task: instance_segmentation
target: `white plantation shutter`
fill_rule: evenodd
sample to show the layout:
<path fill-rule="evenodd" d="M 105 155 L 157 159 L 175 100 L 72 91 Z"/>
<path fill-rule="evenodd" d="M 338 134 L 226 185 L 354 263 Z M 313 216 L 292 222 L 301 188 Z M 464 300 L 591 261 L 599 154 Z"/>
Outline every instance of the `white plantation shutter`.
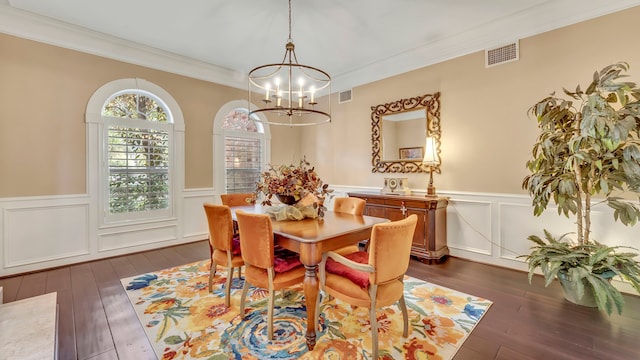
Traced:
<path fill-rule="evenodd" d="M 261 123 L 257 122 L 255 118 L 249 116 L 247 108 L 236 108 L 226 114 L 222 121 L 222 126 L 224 142 L 224 159 L 225 193 L 241 193 L 254 192 L 262 167 L 265 142 L 264 129 Z"/>
<path fill-rule="evenodd" d="M 226 182 L 226 193 L 243 193 L 255 191 L 256 182 L 259 178 L 261 169 L 261 140 L 259 139 L 232 137 L 225 137 L 225 160 Z"/>
<path fill-rule="evenodd" d="M 108 135 L 109 202 L 109 213 L 117 213 L 166 209 L 169 205 L 169 132 L 165 130 L 109 126 Z"/>
<path fill-rule="evenodd" d="M 162 101 L 151 94 L 143 91 L 129 90 L 114 94 L 106 103 L 102 111 L 102 119 L 105 127 L 104 138 L 104 160 L 103 164 L 105 184 L 104 192 L 105 216 L 109 221 L 129 220 L 133 218 L 152 218 L 169 215 L 171 211 L 171 177 L 173 126 L 170 115 Z"/>

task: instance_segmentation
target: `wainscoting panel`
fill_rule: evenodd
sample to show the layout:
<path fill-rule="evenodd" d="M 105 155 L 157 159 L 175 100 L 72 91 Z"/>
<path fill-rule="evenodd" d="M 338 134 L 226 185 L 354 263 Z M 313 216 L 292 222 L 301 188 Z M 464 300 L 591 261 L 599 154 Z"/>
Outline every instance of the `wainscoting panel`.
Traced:
<path fill-rule="evenodd" d="M 531 204 L 507 203 L 499 203 L 500 238 L 502 247 L 499 255 L 503 259 L 509 259 L 514 261 L 518 261 L 517 256 L 529 253 L 530 242 L 526 240 L 529 235 L 534 234 L 543 234 L 536 221 L 532 221 L 532 209 Z M 518 226 L 509 226 L 509 224 L 518 224 Z"/>
<path fill-rule="evenodd" d="M 459 199 L 450 199 L 447 209 L 447 240 L 450 250 L 459 250 L 487 256 L 492 256 L 492 226 L 491 202 L 485 201 L 475 201 Z"/>
<path fill-rule="evenodd" d="M 476 261 L 519 270 L 526 270 L 526 264 L 517 256 L 528 253 L 529 244 L 527 240 L 528 232 L 540 228 L 539 218 L 533 216 L 529 197 L 523 195 L 497 194 L 480 194 L 457 192 L 443 192 L 441 195 L 450 197 L 450 206 L 448 213 L 448 236 L 456 232 L 455 228 L 470 229 L 462 231 L 466 247 L 455 246 L 456 239 L 447 238 L 455 245 L 450 245 L 452 255 Z M 478 218 L 479 214 L 464 222 L 456 221 L 457 212 L 467 219 L 467 208 L 469 203 L 478 204 L 484 204 L 484 217 Z M 486 249 L 487 245 L 492 250 L 482 253 L 472 249 Z M 481 223 L 480 219 L 486 221 Z"/>
<path fill-rule="evenodd" d="M 208 235 L 206 220 L 202 206 L 203 202 L 221 203 L 214 189 L 195 189 L 183 191 L 175 219 L 100 228 L 97 219 L 91 219 L 92 198 L 86 194 L 55 196 L 15 198 L 0 198 L 0 277 L 33 271 L 157 248 L 206 239 Z"/>
<path fill-rule="evenodd" d="M 157 244 L 178 239 L 177 232 L 177 224 L 168 224 L 166 225 L 157 225 L 152 227 L 140 228 L 118 228 L 118 231 L 100 234 L 98 240 L 98 251 L 101 252 L 112 250 L 135 247 L 140 245 Z"/>
<path fill-rule="evenodd" d="M 220 204 L 219 196 L 215 196 L 213 191 L 208 189 L 184 190 L 183 209 L 184 216 L 182 220 L 183 230 L 183 237 L 187 238 L 202 239 L 208 238 L 208 227 L 205 213 L 202 205 L 206 202 Z"/>
<path fill-rule="evenodd" d="M 3 240 L 4 267 L 7 268 L 38 263 L 44 263 L 52 260 L 89 254 L 88 221 L 88 204 L 65 204 L 57 206 L 45 206 L 32 205 L 25 207 L 4 207 L 3 212 L 3 229 L 2 236 Z"/>

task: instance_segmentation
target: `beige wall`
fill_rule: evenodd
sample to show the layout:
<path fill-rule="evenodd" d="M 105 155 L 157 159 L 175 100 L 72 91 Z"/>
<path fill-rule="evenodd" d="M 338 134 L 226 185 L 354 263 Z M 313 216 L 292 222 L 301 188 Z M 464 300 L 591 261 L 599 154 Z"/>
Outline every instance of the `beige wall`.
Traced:
<path fill-rule="evenodd" d="M 484 52 L 479 52 L 366 85 L 354 88 L 352 102 L 337 105 L 337 97 L 333 101 L 333 122 L 328 126 L 304 130 L 303 152 L 311 154 L 325 180 L 334 184 L 382 187 L 382 178 L 394 175 L 371 173 L 371 106 L 428 93 L 441 92 L 442 156 L 442 175 L 433 175 L 437 189 L 453 191 L 504 193 L 524 193 L 520 184 L 527 173 L 525 165 L 537 134 L 536 120 L 528 118 L 527 112 L 530 106 L 554 91 L 561 93 L 562 87 L 573 88 L 579 83 L 584 89 L 590 82 L 593 72 L 611 63 L 625 61 L 631 64 L 630 81 L 640 82 L 640 49 L 632 38 L 640 29 L 640 6 L 628 10 L 529 38 L 520 40 L 520 60 L 491 68 L 484 68 Z M 427 174 L 407 174 L 411 188 L 425 189 L 427 180 Z"/>
<path fill-rule="evenodd" d="M 525 164 L 537 133 L 535 121 L 527 118 L 527 109 L 541 98 L 564 87 L 586 86 L 595 70 L 616 61 L 628 61 L 631 65 L 631 80 L 640 82 L 640 49 L 625 34 L 631 36 L 639 31 L 640 6 L 628 10 L 529 38 L 520 40 L 520 61 L 486 69 L 484 65 L 484 52 L 479 52 L 355 88 L 352 102 L 338 104 L 336 93 L 332 98 L 332 123 L 320 126 L 300 128 L 272 127 L 272 162 L 276 164 L 293 162 L 305 156 L 314 163 L 325 181 L 337 185 L 358 185 L 380 187 L 386 174 L 371 174 L 371 106 L 428 93 L 441 91 L 442 151 L 442 174 L 434 176 L 438 190 L 503 193 L 522 193 L 521 182 L 526 173 Z M 169 92 L 181 106 L 185 121 L 185 188 L 213 188 L 212 131 L 213 116 L 224 103 L 245 98 L 245 91 L 1 34 L 0 33 L 0 197 L 75 194 L 86 193 L 86 170 L 84 113 L 88 99 L 97 88 L 112 80 L 136 77 L 151 81 Z M 424 189 L 427 181 L 427 174 L 406 174 L 412 188 Z"/>
<path fill-rule="evenodd" d="M 209 188 L 213 186 L 213 176 L 212 137 L 214 116 L 221 106 L 229 101 L 246 98 L 246 91 L 99 57 L 6 35 L 0 33 L 0 155 L 0 197 L 81 194 L 87 191 L 86 176 L 85 113 L 87 102 L 95 90 L 109 81 L 124 78 L 140 78 L 150 81 L 163 88 L 173 96 L 180 106 L 185 120 L 185 188 Z"/>

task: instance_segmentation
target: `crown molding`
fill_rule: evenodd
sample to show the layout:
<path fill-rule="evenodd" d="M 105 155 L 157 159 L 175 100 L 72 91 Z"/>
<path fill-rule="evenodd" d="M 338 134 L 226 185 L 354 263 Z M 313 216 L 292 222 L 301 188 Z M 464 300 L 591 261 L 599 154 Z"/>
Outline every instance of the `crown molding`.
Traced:
<path fill-rule="evenodd" d="M 379 80 L 496 46 L 640 5 L 640 0 L 592 1 L 575 0 L 548 1 L 488 24 L 424 44 L 419 44 L 415 48 L 342 74 L 333 74 L 332 79 L 332 89 L 336 92 Z M 0 32 L 19 37 L 116 60 L 246 90 L 246 73 L 229 69 L 169 52 L 125 40 L 11 7 L 7 0 L 0 0 Z"/>
<path fill-rule="evenodd" d="M 333 76 L 332 87 L 337 92 L 383 79 L 403 73 L 497 46 L 503 45 L 514 41 L 571 25 L 620 11 L 640 5 L 640 0 L 598 1 L 570 0 L 549 1 L 497 21 L 444 38 L 420 45 L 415 48 L 345 73 Z M 508 33 L 503 29 L 509 29 Z"/>
<path fill-rule="evenodd" d="M 162 50 L 125 40 L 42 16 L 8 6 L 5 1 L 0 3 L 0 32 L 27 39 L 82 52 L 124 62 L 147 67 L 193 78 L 207 81 L 242 89 L 246 89 L 246 74 Z"/>

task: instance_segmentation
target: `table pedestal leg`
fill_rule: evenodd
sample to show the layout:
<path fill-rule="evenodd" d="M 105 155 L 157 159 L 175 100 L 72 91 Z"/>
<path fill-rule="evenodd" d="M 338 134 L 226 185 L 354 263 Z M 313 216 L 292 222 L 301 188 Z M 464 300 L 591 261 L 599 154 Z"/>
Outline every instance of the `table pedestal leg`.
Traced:
<path fill-rule="evenodd" d="M 303 286 L 307 316 L 307 323 L 306 340 L 309 351 L 313 350 L 316 343 L 316 302 L 318 295 L 319 284 L 317 276 L 318 265 L 305 265 L 306 272 Z"/>

